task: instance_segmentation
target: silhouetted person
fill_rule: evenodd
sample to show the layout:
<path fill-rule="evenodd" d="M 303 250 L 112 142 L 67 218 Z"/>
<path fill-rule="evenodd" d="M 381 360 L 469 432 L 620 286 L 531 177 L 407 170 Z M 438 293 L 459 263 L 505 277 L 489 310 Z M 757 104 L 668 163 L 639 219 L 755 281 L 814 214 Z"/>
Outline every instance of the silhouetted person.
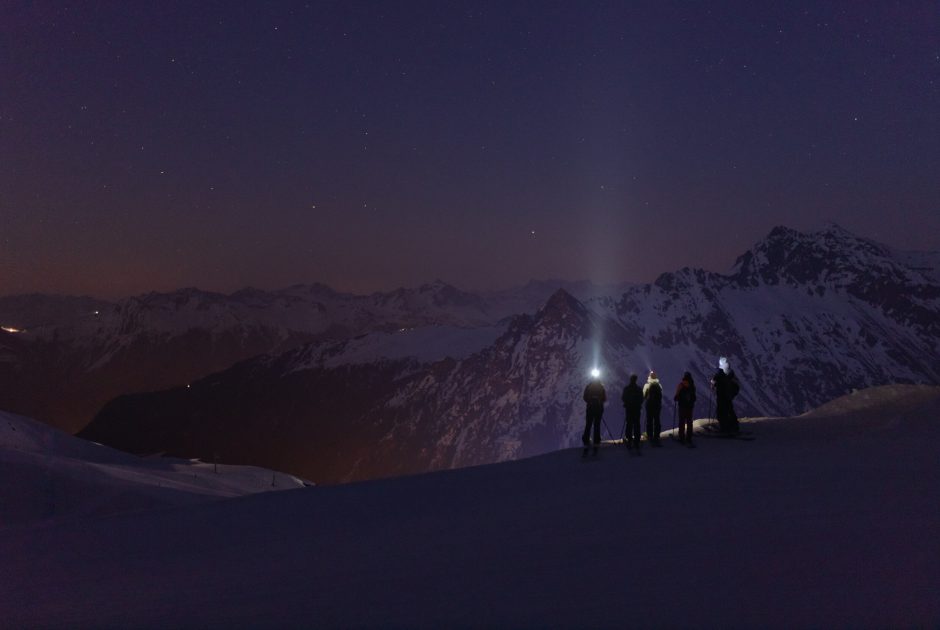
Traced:
<path fill-rule="evenodd" d="M 640 449 L 641 433 L 640 421 L 644 398 L 643 391 L 637 383 L 638 378 L 636 374 L 631 374 L 629 383 L 624 389 L 622 395 L 622 400 L 625 410 L 625 441 L 628 448 L 633 447 Z"/>
<path fill-rule="evenodd" d="M 586 449 L 589 444 L 589 438 L 593 430 L 593 437 L 594 451 L 596 452 L 599 444 L 601 440 L 600 435 L 600 425 L 604 409 L 604 405 L 607 399 L 605 389 L 600 380 L 597 378 L 587 385 L 584 391 L 583 398 L 586 404 L 586 423 L 584 432 L 582 436 L 582 441 Z"/>
<path fill-rule="evenodd" d="M 725 357 L 721 357 L 719 363 L 719 369 L 712 379 L 712 385 L 716 395 L 716 414 L 719 425 L 720 431 L 724 433 L 734 434 L 739 432 L 739 422 L 733 407 L 733 400 L 740 390 L 740 386 Z"/>
<path fill-rule="evenodd" d="M 646 418 L 647 438 L 652 445 L 659 446 L 660 444 L 661 423 L 660 419 L 662 402 L 662 387 L 655 372 L 651 371 L 643 389 L 643 393 L 646 404 Z"/>
<path fill-rule="evenodd" d="M 680 443 L 685 443 L 692 444 L 693 426 L 693 411 L 696 400 L 696 391 L 694 382 L 690 372 L 685 372 L 683 378 L 678 385 L 675 393 L 674 400 L 677 406 L 677 412 L 679 420 L 678 437 Z"/>

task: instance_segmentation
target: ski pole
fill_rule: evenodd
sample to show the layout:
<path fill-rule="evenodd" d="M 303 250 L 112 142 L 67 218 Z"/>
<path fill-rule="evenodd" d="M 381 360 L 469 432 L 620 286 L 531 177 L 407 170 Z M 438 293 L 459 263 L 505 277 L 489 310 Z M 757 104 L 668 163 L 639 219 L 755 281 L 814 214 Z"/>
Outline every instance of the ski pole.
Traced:
<path fill-rule="evenodd" d="M 608 433 L 609 438 L 610 436 L 611 441 L 615 441 L 610 430 L 606 422 L 602 416 L 602 421 Z"/>

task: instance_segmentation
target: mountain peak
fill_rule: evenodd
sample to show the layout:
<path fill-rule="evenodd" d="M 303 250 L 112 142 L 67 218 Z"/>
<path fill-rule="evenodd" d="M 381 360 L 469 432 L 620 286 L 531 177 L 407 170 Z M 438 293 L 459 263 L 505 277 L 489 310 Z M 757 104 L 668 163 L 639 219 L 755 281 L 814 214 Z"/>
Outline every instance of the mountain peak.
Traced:
<path fill-rule="evenodd" d="M 542 310 L 549 311 L 571 311 L 580 314 L 587 314 L 587 310 L 580 301 L 565 289 L 559 288 L 549 298 Z"/>
<path fill-rule="evenodd" d="M 822 234 L 830 234 L 855 237 L 855 235 L 834 221 L 826 221 L 818 231 L 816 232 Z"/>
<path fill-rule="evenodd" d="M 748 285 L 765 284 L 812 284 L 820 282 L 843 284 L 890 264 L 891 253 L 888 248 L 872 241 L 858 236 L 834 223 L 828 223 L 818 231 L 806 233 L 782 226 L 777 226 L 750 250 L 738 258 L 732 270 L 733 279 Z"/>
<path fill-rule="evenodd" d="M 539 325 L 553 328 L 557 326 L 580 329 L 587 325 L 589 320 L 589 311 L 583 304 L 567 291 L 563 289 L 557 289 L 536 314 L 536 321 Z"/>
<path fill-rule="evenodd" d="M 454 286 L 440 279 L 436 279 L 429 283 L 425 283 L 416 288 L 419 293 L 434 292 L 441 292 L 464 293 Z"/>

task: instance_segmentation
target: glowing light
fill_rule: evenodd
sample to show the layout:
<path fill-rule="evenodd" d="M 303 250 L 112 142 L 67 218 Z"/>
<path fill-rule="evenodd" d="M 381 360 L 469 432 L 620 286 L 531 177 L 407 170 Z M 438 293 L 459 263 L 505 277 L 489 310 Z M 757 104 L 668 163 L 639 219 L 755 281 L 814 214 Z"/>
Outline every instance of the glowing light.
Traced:
<path fill-rule="evenodd" d="M 3 330 L 4 332 L 11 333 L 19 333 L 24 332 L 24 329 L 19 329 L 14 327 L 4 326 L 0 326 L 0 330 Z"/>
<path fill-rule="evenodd" d="M 599 369 L 597 368 L 593 368 L 590 373 L 593 378 L 599 378 L 601 373 Z"/>

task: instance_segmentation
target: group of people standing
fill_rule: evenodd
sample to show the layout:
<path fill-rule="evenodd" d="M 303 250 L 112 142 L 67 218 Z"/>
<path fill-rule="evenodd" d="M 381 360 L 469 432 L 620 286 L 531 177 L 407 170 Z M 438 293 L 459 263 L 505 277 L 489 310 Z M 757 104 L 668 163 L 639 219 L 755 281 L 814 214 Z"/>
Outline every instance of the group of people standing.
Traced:
<path fill-rule="evenodd" d="M 621 399 L 625 410 L 623 440 L 628 448 L 641 449 L 641 417 L 644 406 L 646 411 L 646 427 L 647 441 L 653 446 L 660 446 L 663 387 L 655 371 L 651 371 L 641 389 L 636 373 L 630 376 L 630 381 L 623 390 Z M 721 433 L 737 434 L 739 426 L 732 402 L 740 388 L 734 373 L 729 367 L 726 359 L 722 357 L 719 362 L 719 369 L 710 382 L 716 397 L 716 415 Z M 678 420 L 678 442 L 691 446 L 693 437 L 693 412 L 697 398 L 695 383 L 690 372 L 686 372 L 676 387 L 673 399 Z M 598 376 L 585 387 L 583 398 L 586 404 L 586 422 L 582 440 L 586 450 L 590 446 L 592 437 L 595 452 L 600 442 L 600 425 L 607 400 L 606 391 Z"/>

